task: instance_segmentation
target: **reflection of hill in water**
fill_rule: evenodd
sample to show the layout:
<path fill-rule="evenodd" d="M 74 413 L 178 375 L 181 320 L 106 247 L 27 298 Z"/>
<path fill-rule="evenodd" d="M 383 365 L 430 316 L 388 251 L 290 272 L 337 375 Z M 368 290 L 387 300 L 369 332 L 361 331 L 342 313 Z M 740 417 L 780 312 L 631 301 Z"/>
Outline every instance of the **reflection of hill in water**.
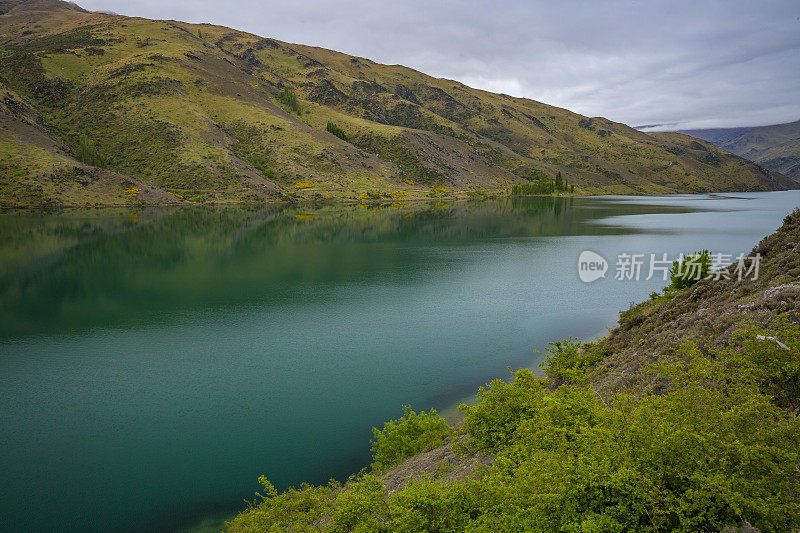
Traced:
<path fill-rule="evenodd" d="M 469 245 L 498 239 L 615 233 L 635 231 L 600 227 L 587 222 L 613 215 L 680 211 L 675 208 L 615 204 L 599 200 L 543 197 L 472 203 L 283 207 L 249 206 L 179 209 L 151 209 L 133 213 L 120 209 L 70 210 L 49 213 L 39 212 L 8 213 L 0 216 L 0 249 L 3 259 L 0 272 L 0 337 L 14 337 L 37 333 L 57 333 L 90 327 L 161 320 L 181 309 L 258 304 L 289 298 L 315 299 L 314 284 L 359 283 L 366 279 L 383 280 L 402 279 L 403 272 L 436 267 L 436 260 L 424 250 L 434 245 Z"/>

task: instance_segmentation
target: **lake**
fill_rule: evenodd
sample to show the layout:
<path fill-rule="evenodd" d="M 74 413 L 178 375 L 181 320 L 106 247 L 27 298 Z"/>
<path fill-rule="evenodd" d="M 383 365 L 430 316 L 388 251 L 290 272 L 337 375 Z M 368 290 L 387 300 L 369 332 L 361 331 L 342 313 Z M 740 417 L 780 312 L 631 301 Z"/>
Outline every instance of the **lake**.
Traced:
<path fill-rule="evenodd" d="M 342 206 L 276 206 L 12 211 L 0 213 L 0 519 L 8 531 L 172 531 L 195 525 L 201 518 L 230 515 L 258 490 L 257 476 L 264 474 L 278 487 L 344 477 L 368 465 L 371 428 L 402 414 L 401 407 L 449 409 L 492 378 L 509 376 L 507 367 L 537 366 L 546 343 L 570 336 L 588 338 L 606 333 L 622 310 L 666 285 L 659 275 L 647 281 L 615 280 L 615 263 L 620 252 L 676 256 L 703 248 L 735 255 L 746 253 L 800 202 L 800 191 L 663 197 L 524 198 L 477 202 Z M 607 276 L 589 284 L 579 281 L 577 263 L 582 250 L 594 251 L 609 261 Z"/>

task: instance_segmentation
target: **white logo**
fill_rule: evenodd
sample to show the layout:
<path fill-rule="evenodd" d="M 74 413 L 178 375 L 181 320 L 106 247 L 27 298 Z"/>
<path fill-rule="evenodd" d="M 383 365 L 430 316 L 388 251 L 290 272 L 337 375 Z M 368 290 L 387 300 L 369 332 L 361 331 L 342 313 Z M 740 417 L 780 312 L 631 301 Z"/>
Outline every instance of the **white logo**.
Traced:
<path fill-rule="evenodd" d="M 587 283 L 595 281 L 600 278 L 604 278 L 608 268 L 608 263 L 603 257 L 596 253 L 588 250 L 581 253 L 578 260 L 578 271 L 581 281 Z"/>

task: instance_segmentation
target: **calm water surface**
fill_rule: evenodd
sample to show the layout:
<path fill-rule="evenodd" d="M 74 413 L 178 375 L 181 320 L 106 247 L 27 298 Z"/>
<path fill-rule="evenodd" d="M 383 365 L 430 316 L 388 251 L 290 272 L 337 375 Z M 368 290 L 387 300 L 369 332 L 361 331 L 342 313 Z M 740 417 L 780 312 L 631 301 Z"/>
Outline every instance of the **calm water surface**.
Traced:
<path fill-rule="evenodd" d="M 619 252 L 676 254 L 703 248 L 728 253 L 748 252 L 759 239 L 777 228 L 783 216 L 800 203 L 800 192 L 701 196 L 502 200 L 482 203 L 396 205 L 389 207 L 242 207 L 141 210 L 110 209 L 0 213 L 0 515 L 3 528 L 13 531 L 168 531 L 190 526 L 202 517 L 232 513 L 259 488 L 255 479 L 263 472 L 278 487 L 344 477 L 369 463 L 370 428 L 400 414 L 404 403 L 418 409 L 449 407 L 491 378 L 508 376 L 506 368 L 537 365 L 535 350 L 566 336 L 593 337 L 613 326 L 619 310 L 663 287 L 663 281 L 615 281 L 613 264 Z M 613 263 L 607 279 L 584 285 L 577 277 L 577 257 L 585 248 L 600 253 Z"/>

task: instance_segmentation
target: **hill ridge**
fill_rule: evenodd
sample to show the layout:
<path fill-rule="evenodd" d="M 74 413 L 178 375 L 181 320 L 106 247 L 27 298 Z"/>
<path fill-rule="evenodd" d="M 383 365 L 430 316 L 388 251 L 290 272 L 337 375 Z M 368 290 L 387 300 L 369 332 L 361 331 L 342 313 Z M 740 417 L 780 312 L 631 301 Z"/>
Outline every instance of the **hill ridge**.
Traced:
<path fill-rule="evenodd" d="M 680 132 L 709 141 L 719 147 L 746 158 L 766 167 L 775 170 L 793 178 L 800 178 L 800 119 L 792 122 L 763 126 L 735 128 L 684 130 Z"/>
<path fill-rule="evenodd" d="M 724 152 L 708 143 L 673 134 L 648 134 L 601 117 L 587 117 L 536 101 L 474 89 L 457 81 L 431 77 L 403 65 L 388 65 L 315 46 L 288 43 L 220 26 L 93 13 L 59 0 L 0 1 L 0 101 L 24 102 L 52 142 L 36 144 L 20 133 L 19 119 L 9 107 L 0 106 L 0 168 L 7 177 L 0 184 L 1 205 L 58 205 L 311 200 L 318 199 L 361 201 L 490 196 L 508 193 L 513 186 L 539 180 L 554 180 L 558 174 L 579 193 L 653 194 L 687 192 L 787 189 L 800 186 L 797 181 Z M 85 177 L 89 168 L 99 168 L 118 176 L 106 182 Z M 92 188 L 59 176 L 76 174 Z"/>

